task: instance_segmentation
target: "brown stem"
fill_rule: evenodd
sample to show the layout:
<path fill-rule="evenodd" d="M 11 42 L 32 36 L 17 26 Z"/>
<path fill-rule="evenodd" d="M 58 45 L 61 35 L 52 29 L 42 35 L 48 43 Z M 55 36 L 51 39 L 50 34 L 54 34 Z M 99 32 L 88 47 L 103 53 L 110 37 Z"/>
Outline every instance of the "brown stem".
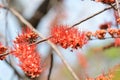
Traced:
<path fill-rule="evenodd" d="M 52 72 L 53 64 L 53 58 L 54 60 L 53 55 L 52 53 L 50 57 L 51 58 L 50 65 L 49 74 L 48 75 L 48 79 L 46 80 L 50 80 L 50 76 Z"/>
<path fill-rule="evenodd" d="M 45 41 L 49 40 L 49 39 L 53 37 L 51 35 L 50 37 L 40 40 L 32 44 L 38 44 Z"/>
<path fill-rule="evenodd" d="M 105 37 L 107 38 L 97 39 L 99 38 L 91 39 L 88 41 L 99 40 L 103 40 L 115 38 L 120 38 L 120 37 Z"/>
<path fill-rule="evenodd" d="M 110 5 L 114 10 L 118 10 L 115 8 L 116 7 L 111 4 L 107 4 Z"/>

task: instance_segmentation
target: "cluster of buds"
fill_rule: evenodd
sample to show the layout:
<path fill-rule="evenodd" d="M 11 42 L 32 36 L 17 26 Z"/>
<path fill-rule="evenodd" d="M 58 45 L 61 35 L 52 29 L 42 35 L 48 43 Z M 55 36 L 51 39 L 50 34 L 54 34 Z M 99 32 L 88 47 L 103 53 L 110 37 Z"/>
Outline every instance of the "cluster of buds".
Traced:
<path fill-rule="evenodd" d="M 54 26 L 56 27 L 52 27 L 51 32 L 52 39 L 51 37 L 50 39 L 53 43 L 61 45 L 62 47 L 66 49 L 66 48 L 70 47 L 74 49 L 80 48 L 85 44 L 87 43 L 87 39 L 84 33 L 85 32 L 80 32 L 75 28 L 71 28 L 71 29 L 67 26 Z"/>
<path fill-rule="evenodd" d="M 86 37 L 87 35 L 88 39 L 91 39 L 92 35 L 93 36 L 99 39 L 105 39 L 105 36 L 107 32 L 111 35 L 112 38 L 117 38 L 118 37 L 119 39 L 120 35 L 120 29 L 108 28 L 107 30 L 101 29 L 102 30 L 98 30 L 94 33 L 90 32 L 86 32 Z"/>
<path fill-rule="evenodd" d="M 104 30 L 98 30 L 94 33 L 87 31 L 89 32 L 86 32 L 87 39 L 88 38 L 89 40 L 93 39 L 91 37 L 93 36 L 99 39 L 104 39 L 105 37 L 106 31 Z"/>
<path fill-rule="evenodd" d="M 107 30 L 110 35 L 114 38 L 116 37 L 120 37 L 120 29 L 114 29 L 110 28 Z"/>
<path fill-rule="evenodd" d="M 99 39 L 104 39 L 106 32 L 105 30 L 98 30 L 96 31 L 94 36 L 98 38 Z"/>
<path fill-rule="evenodd" d="M 107 4 L 111 4 L 115 2 L 115 0 L 94 0 L 97 2 L 101 2 Z"/>
<path fill-rule="evenodd" d="M 7 49 L 8 48 L 4 47 L 0 42 L 0 54 L 5 54 L 5 53 Z M 0 55 L 0 60 L 4 60 L 6 57 L 6 55 L 2 55 L 1 57 Z"/>
<path fill-rule="evenodd" d="M 99 26 L 100 30 L 98 30 L 94 33 L 90 32 L 91 31 L 86 32 L 86 35 L 89 40 L 90 40 L 92 36 L 93 36 L 99 39 L 104 39 L 105 38 L 106 30 L 111 27 L 112 23 L 110 22 L 105 22 L 107 23 L 102 24 Z"/>

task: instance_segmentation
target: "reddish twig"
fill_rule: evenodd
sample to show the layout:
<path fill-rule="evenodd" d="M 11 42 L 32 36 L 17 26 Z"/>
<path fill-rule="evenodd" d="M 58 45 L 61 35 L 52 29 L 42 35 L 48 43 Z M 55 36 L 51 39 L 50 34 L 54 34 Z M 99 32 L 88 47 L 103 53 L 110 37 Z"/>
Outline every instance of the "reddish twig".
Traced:
<path fill-rule="evenodd" d="M 46 41 L 50 39 L 51 38 L 53 38 L 51 37 L 53 36 L 49 37 L 38 41 L 34 43 L 33 44 L 38 44 Z M 31 44 L 31 45 L 32 45 L 32 44 Z"/>

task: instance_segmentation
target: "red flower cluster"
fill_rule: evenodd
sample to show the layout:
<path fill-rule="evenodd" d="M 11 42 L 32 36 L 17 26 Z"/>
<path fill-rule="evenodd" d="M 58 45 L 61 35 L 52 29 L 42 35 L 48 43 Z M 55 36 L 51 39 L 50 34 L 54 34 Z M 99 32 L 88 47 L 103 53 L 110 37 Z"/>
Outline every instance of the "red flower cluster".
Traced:
<path fill-rule="evenodd" d="M 114 0 L 94 0 L 97 2 L 102 2 L 108 4 L 114 3 L 116 1 Z"/>
<path fill-rule="evenodd" d="M 41 66 L 41 59 L 39 54 L 36 49 L 36 45 L 34 44 L 35 45 L 30 45 L 30 43 L 33 43 L 38 37 L 38 35 L 34 32 L 28 28 L 26 28 L 22 33 L 22 34 L 18 36 L 14 42 L 15 44 L 14 43 L 14 48 L 11 52 L 11 54 L 12 54 L 19 59 L 20 63 L 19 65 L 26 74 L 27 75 L 31 77 L 32 78 L 39 76 L 40 74 L 43 70 Z"/>
<path fill-rule="evenodd" d="M 33 31 L 29 28 L 25 28 L 25 30 L 24 28 L 21 35 L 18 35 L 18 36 L 14 42 L 15 43 L 22 43 L 26 42 L 31 43 L 35 42 L 35 41 L 38 37 L 38 35 Z"/>
<path fill-rule="evenodd" d="M 5 47 L 0 43 L 0 54 L 4 54 L 6 52 L 7 48 Z M 2 55 L 4 56 L 0 56 L 0 60 L 2 60 L 6 58 L 6 55 Z"/>
<path fill-rule="evenodd" d="M 75 28 L 67 29 L 70 27 L 66 26 L 56 26 L 51 29 L 51 33 L 52 37 L 51 40 L 53 43 L 61 45 L 62 47 L 66 49 L 66 48 L 70 47 L 75 49 L 80 48 L 85 44 L 87 43 L 87 39 L 84 33 L 83 32 L 79 33 L 81 32 L 77 32 L 79 31 Z"/>
<path fill-rule="evenodd" d="M 100 39 L 105 39 L 106 34 L 107 32 L 110 36 L 111 34 L 111 37 L 115 38 L 120 37 L 120 29 L 110 28 L 109 28 L 106 30 L 102 29 L 98 30 L 94 33 L 93 33 L 89 31 L 85 33 L 86 36 L 89 40 L 92 39 L 92 36 L 97 38 Z"/>
<path fill-rule="evenodd" d="M 12 52 L 12 54 L 18 58 L 20 62 L 20 66 L 22 69 L 26 74 L 27 75 L 31 77 L 32 78 L 39 76 L 42 71 L 43 71 L 41 67 L 41 59 L 39 54 L 36 50 L 36 46 L 34 45 L 29 45 L 26 43 L 23 44 L 15 45 L 15 48 Z"/>

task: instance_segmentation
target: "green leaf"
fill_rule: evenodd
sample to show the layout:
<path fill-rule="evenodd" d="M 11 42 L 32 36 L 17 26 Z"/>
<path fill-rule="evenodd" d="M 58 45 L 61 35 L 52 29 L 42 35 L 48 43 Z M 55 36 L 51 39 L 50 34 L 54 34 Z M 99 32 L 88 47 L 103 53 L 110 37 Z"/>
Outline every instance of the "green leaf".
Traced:
<path fill-rule="evenodd" d="M 120 48 L 111 48 L 109 49 L 104 51 L 104 55 L 109 58 L 112 59 L 120 58 Z"/>

